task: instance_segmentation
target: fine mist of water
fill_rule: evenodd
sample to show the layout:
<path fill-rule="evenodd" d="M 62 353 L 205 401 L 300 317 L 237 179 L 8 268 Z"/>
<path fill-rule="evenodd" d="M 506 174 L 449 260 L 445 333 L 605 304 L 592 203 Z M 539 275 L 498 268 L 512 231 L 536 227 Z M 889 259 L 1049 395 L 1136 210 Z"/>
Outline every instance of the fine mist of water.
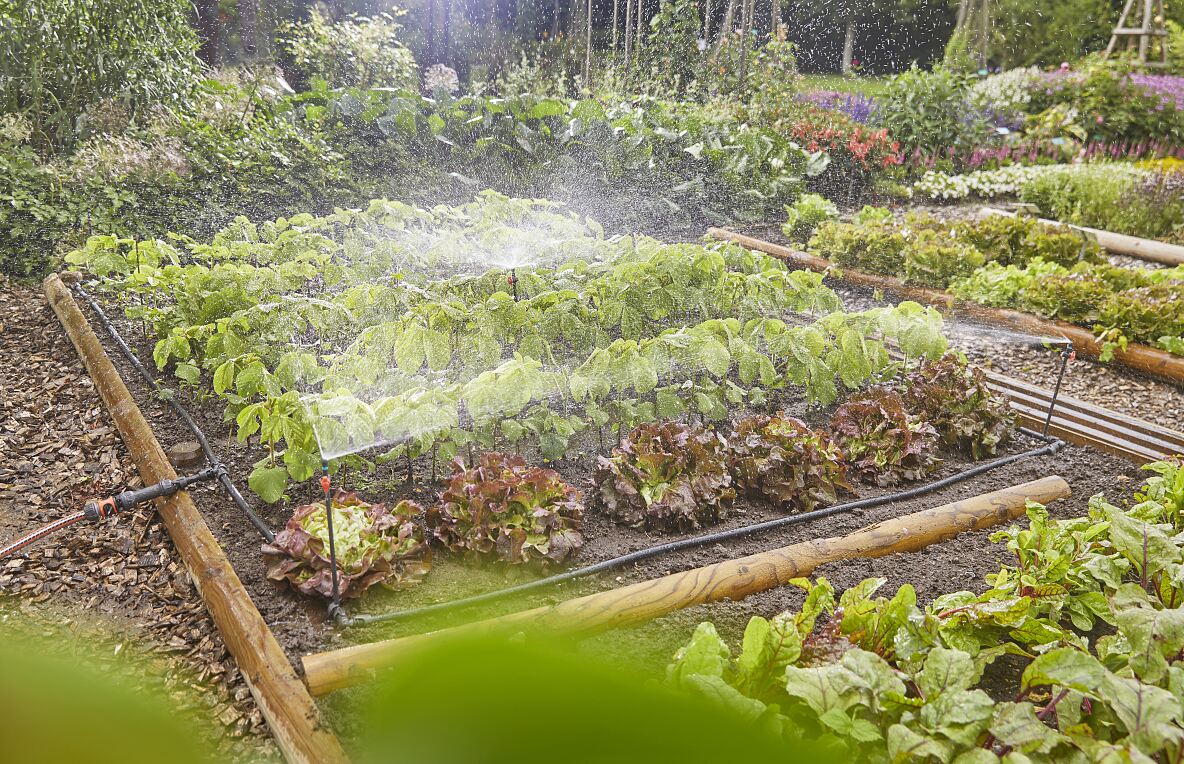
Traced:
<path fill-rule="evenodd" d="M 947 317 L 944 326 L 945 334 L 952 340 L 968 341 L 1025 347 L 1063 347 L 1071 344 L 1070 340 L 1062 335 L 1038 335 L 965 321 Z"/>

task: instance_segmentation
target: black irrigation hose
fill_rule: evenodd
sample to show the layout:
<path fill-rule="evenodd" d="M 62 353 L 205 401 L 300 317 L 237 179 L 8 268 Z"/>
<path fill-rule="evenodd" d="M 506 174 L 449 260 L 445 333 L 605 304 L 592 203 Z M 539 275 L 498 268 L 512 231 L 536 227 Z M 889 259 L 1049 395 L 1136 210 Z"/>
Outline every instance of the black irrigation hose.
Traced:
<path fill-rule="evenodd" d="M 1021 432 L 1045 443 L 1042 447 L 998 458 L 972 467 L 945 478 L 900 492 L 859 500 L 795 515 L 783 517 L 733 529 L 662 544 L 526 583 L 450 601 L 382 614 L 363 614 L 350 616 L 339 610 L 337 620 L 345 626 L 364 625 L 418 617 L 470 606 L 592 575 L 617 569 L 631 563 L 668 553 L 734 539 L 757 533 L 815 520 L 838 514 L 922 496 L 993 470 L 1025 459 L 1057 453 L 1067 444 L 1062 440 L 1045 436 L 1026 428 L 1019 428 Z"/>
<path fill-rule="evenodd" d="M 176 399 L 175 394 L 161 395 L 198 441 L 209 465 L 217 471 L 217 478 L 229 496 L 268 543 L 274 542 L 274 532 L 253 510 L 238 490 L 224 465 L 214 453 L 201 429 Z M 104 328 L 127 360 L 138 372 L 149 387 L 158 394 L 163 391 L 150 372 L 141 362 L 99 305 L 79 283 L 73 287 L 88 304 Z"/>

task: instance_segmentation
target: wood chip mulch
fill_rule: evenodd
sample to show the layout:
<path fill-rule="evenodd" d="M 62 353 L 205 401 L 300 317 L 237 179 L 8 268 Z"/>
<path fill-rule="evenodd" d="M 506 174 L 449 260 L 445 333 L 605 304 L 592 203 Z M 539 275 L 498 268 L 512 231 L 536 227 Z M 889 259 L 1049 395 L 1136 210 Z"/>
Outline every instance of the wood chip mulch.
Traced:
<path fill-rule="evenodd" d="M 50 614 L 56 622 L 99 617 L 115 639 L 133 641 L 139 654 L 152 656 L 151 665 L 181 710 L 200 715 L 203 729 L 212 729 L 219 752 L 225 759 L 278 760 L 278 754 L 242 677 L 227 651 L 163 525 L 150 506 L 101 524 L 78 523 L 0 563 L 0 602 L 11 619 L 13 609 L 33 622 Z M 78 509 L 89 499 L 142 484 L 92 383 L 67 336 L 39 291 L 0 281 L 0 351 L 8 362 L 0 366 L 0 542 L 4 542 Z"/>

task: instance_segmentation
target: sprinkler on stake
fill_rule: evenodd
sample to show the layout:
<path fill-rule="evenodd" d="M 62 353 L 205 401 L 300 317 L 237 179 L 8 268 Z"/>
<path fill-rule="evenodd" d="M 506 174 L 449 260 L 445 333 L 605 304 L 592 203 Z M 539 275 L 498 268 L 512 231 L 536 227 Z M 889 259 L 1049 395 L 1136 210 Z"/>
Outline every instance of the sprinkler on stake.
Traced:
<path fill-rule="evenodd" d="M 507 277 L 507 283 L 511 286 L 513 299 L 516 302 L 520 301 L 519 300 L 517 283 L 518 285 L 518 279 L 515 268 L 511 268 L 510 273 Z"/>
<path fill-rule="evenodd" d="M 1068 363 L 1076 358 L 1075 350 L 1071 341 L 1065 339 L 1065 343 L 1060 353 L 1061 363 L 1059 371 L 1052 395 L 1050 400 L 1047 414 L 1042 431 L 1042 435 L 1047 436 L 1050 427 L 1062 382 L 1066 372 Z"/>
<path fill-rule="evenodd" d="M 340 603 L 339 588 L 339 582 L 335 549 L 335 540 L 332 509 L 332 487 L 327 460 L 322 460 L 322 476 L 319 483 L 324 493 L 327 528 L 329 543 L 329 554 L 331 571 L 332 595 L 331 601 L 328 607 L 328 613 L 331 618 L 335 618 L 342 614 Z"/>

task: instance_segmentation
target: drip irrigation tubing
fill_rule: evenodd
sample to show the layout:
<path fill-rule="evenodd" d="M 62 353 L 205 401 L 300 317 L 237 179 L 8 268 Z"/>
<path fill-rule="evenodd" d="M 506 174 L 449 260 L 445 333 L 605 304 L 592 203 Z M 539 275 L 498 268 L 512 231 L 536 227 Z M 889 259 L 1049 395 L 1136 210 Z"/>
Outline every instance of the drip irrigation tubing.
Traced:
<path fill-rule="evenodd" d="M 614 570 L 635 562 L 669 553 L 730 540 L 766 531 L 812 521 L 839 514 L 919 497 L 1013 463 L 1035 457 L 1056 454 L 1067 445 L 1064 441 L 1021 427 L 1019 431 L 1043 443 L 1041 447 L 991 460 L 938 480 L 899 492 L 854 501 L 808 512 L 774 519 L 737 528 L 662 544 L 540 579 L 451 601 L 385 613 L 349 615 L 340 609 L 336 609 L 336 619 L 344 626 L 365 625 L 414 618 L 459 609 L 550 586 L 579 578 Z"/>
<path fill-rule="evenodd" d="M 74 289 L 87 303 L 111 338 L 119 348 L 122 354 L 137 371 L 148 386 L 169 404 L 172 409 L 195 437 L 209 465 L 217 470 L 217 479 L 232 500 L 268 543 L 274 542 L 275 535 L 271 528 L 258 516 L 238 490 L 223 463 L 217 458 L 203 432 L 185 409 L 177 402 L 175 394 L 160 395 L 162 389 L 148 370 L 142 363 L 100 306 L 80 284 L 75 284 Z"/>

